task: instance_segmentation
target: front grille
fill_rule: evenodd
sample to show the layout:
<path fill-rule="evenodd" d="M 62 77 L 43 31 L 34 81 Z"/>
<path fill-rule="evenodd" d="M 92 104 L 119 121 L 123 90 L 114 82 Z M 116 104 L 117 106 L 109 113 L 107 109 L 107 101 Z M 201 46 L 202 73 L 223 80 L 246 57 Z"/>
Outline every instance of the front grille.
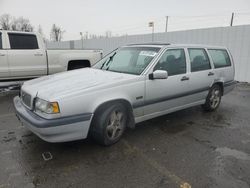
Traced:
<path fill-rule="evenodd" d="M 27 93 L 23 91 L 21 91 L 21 97 L 22 101 L 24 104 L 25 105 L 29 108 L 33 107 L 32 106 L 31 103 L 32 105 L 31 99 L 31 95 L 30 95 Z"/>

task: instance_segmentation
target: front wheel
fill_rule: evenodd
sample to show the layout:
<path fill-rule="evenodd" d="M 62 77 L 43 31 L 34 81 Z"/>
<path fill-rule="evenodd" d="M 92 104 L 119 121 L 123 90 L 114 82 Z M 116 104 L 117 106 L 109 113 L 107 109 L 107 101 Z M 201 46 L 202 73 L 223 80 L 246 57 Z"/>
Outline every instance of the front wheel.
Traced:
<path fill-rule="evenodd" d="M 221 101 L 222 91 L 220 86 L 219 85 L 216 85 L 212 86 L 206 99 L 206 101 L 204 105 L 202 105 L 203 109 L 207 111 L 215 111 L 219 106 Z"/>
<path fill-rule="evenodd" d="M 118 103 L 117 104 L 113 104 L 109 106 L 107 106 L 98 111 L 95 115 L 93 121 L 91 129 L 91 134 L 94 139 L 99 143 L 106 146 L 111 145 L 119 141 L 122 136 L 126 128 L 127 116 L 128 118 L 125 107 L 122 104 Z"/>

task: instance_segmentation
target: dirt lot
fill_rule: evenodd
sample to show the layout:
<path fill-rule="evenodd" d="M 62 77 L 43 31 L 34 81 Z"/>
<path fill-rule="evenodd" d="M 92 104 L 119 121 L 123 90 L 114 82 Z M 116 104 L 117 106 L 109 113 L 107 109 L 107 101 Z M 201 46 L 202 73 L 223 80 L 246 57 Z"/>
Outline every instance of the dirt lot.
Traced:
<path fill-rule="evenodd" d="M 102 147 L 89 140 L 58 144 L 52 144 L 44 142 L 21 125 L 15 116 L 11 99 L 18 93 L 1 94 L 0 100 L 0 187 L 98 187 L 106 188 L 134 187 L 138 188 L 157 187 L 191 187 L 204 188 L 208 187 L 231 188 L 250 188 L 250 85 L 240 84 L 229 94 L 223 97 L 222 104 L 216 112 L 210 113 L 203 112 L 200 107 L 195 107 L 150 120 L 138 125 L 135 130 L 128 130 L 120 142 L 110 147 Z"/>

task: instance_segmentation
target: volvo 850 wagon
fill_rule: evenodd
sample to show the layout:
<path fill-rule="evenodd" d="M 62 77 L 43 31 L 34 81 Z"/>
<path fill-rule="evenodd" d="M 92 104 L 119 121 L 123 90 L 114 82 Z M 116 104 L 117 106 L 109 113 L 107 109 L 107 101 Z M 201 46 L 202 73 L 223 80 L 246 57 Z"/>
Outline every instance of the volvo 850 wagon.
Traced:
<path fill-rule="evenodd" d="M 234 65 L 232 57 L 227 49 L 223 47 L 200 45 L 149 44 L 138 44 L 120 47 L 109 54 L 97 63 L 91 68 L 85 68 L 68 72 L 47 76 L 25 82 L 21 89 L 20 96 L 14 97 L 14 103 L 17 115 L 22 123 L 29 129 L 45 141 L 52 142 L 62 142 L 83 139 L 90 135 L 98 142 L 104 145 L 111 145 L 119 140 L 127 127 L 133 128 L 136 123 L 167 114 L 179 110 L 198 105 L 200 105 L 207 111 L 215 111 L 219 106 L 221 101 L 221 97 L 233 89 L 235 83 L 234 78 Z"/>

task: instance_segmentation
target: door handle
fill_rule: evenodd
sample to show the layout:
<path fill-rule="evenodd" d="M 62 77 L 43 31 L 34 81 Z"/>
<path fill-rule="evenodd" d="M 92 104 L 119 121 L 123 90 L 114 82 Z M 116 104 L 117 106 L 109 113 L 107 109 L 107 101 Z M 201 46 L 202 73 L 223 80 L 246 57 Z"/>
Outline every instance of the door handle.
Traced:
<path fill-rule="evenodd" d="M 215 74 L 213 72 L 209 72 L 208 75 L 209 76 L 213 76 Z"/>
<path fill-rule="evenodd" d="M 0 56 L 5 56 L 5 54 L 0 54 Z"/>
<path fill-rule="evenodd" d="M 181 81 L 184 81 L 189 80 L 189 77 L 185 76 L 184 75 L 181 79 Z"/>
<path fill-rule="evenodd" d="M 38 53 L 34 54 L 34 56 L 43 56 L 43 54 L 41 53 Z"/>

